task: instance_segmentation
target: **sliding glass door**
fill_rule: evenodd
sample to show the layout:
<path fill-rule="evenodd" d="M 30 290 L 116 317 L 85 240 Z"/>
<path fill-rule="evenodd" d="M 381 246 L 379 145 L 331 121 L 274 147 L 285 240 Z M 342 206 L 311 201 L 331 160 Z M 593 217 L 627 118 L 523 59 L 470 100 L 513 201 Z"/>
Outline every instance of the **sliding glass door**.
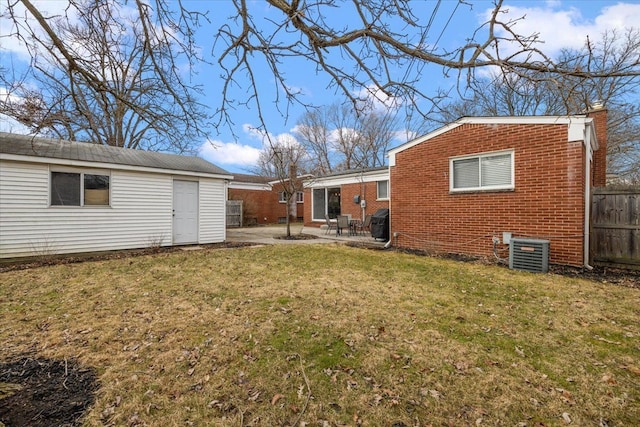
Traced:
<path fill-rule="evenodd" d="M 340 206 L 340 187 L 333 187 L 331 188 L 317 188 L 313 189 L 312 202 L 312 219 L 315 221 L 325 221 L 325 215 L 329 215 L 330 218 L 334 218 L 341 213 Z"/>

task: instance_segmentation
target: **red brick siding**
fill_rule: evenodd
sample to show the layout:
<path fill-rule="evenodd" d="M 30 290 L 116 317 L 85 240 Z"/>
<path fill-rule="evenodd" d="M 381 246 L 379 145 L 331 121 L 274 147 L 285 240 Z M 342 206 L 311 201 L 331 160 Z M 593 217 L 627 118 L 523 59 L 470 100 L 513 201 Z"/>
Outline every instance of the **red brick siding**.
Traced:
<path fill-rule="evenodd" d="M 351 214 L 353 219 L 364 219 L 364 215 L 375 213 L 379 208 L 389 208 L 389 200 L 377 200 L 377 182 L 365 182 L 363 183 L 358 183 L 342 185 L 341 188 L 341 213 L 345 215 Z M 361 199 L 366 200 L 366 207 L 363 211 L 359 204 L 355 204 L 353 200 L 356 195 L 360 195 Z"/>
<path fill-rule="evenodd" d="M 391 232 L 400 234 L 393 242 L 402 247 L 486 256 L 492 256 L 492 236 L 498 236 L 502 241 L 502 231 L 512 232 L 514 237 L 528 236 L 549 239 L 551 243 L 551 263 L 582 265 L 584 207 L 583 142 L 567 143 L 567 125 L 503 125 L 465 124 L 457 128 L 396 154 L 396 166 L 391 168 Z M 449 157 L 496 151 L 513 148 L 515 159 L 515 191 L 449 194 Z"/>
<path fill-rule="evenodd" d="M 285 216 L 284 205 L 278 202 L 278 196 L 277 192 L 271 191 L 253 190 L 235 189 L 229 188 L 228 193 L 229 200 L 243 200 L 243 214 L 245 222 L 251 223 L 250 219 L 255 218 L 258 224 L 264 224 L 277 223 L 280 216 Z"/>
<path fill-rule="evenodd" d="M 341 186 L 341 213 L 345 215 L 351 214 L 353 219 L 363 219 L 363 215 L 372 214 L 381 208 L 389 208 L 389 200 L 377 200 L 377 182 L 364 182 L 362 183 L 345 184 Z M 321 226 L 322 223 L 312 221 L 311 209 L 312 201 L 312 193 L 311 189 L 306 189 L 305 192 L 304 222 L 305 226 Z M 360 195 L 360 198 L 366 200 L 366 207 L 363 211 L 359 204 L 355 204 L 353 200 L 355 195 Z"/>
<path fill-rule="evenodd" d="M 593 187 L 601 187 L 606 186 L 607 158 L 607 109 L 601 109 L 599 110 L 594 110 L 587 115 L 592 118 L 593 118 L 597 137 L 599 145 L 599 149 L 594 154 L 592 176 Z"/>
<path fill-rule="evenodd" d="M 286 208 L 285 204 L 279 202 L 278 192 L 281 186 L 276 183 L 271 191 L 235 189 L 229 188 L 228 195 L 228 200 L 243 200 L 243 213 L 245 224 L 251 224 L 253 218 L 260 224 L 271 224 L 278 223 L 280 218 L 286 218 Z M 304 203 L 296 203 L 297 212 L 292 212 L 292 220 L 295 221 L 297 216 L 302 216 L 304 209 Z"/>

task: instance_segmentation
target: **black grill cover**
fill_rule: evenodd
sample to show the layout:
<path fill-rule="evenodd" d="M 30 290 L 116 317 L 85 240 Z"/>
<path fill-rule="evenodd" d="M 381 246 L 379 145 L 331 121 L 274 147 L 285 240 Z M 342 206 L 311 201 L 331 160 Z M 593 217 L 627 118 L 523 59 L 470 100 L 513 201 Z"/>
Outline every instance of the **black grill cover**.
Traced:
<path fill-rule="evenodd" d="M 382 208 L 378 210 L 372 215 L 370 224 L 371 236 L 376 239 L 380 239 L 389 240 L 389 209 Z"/>

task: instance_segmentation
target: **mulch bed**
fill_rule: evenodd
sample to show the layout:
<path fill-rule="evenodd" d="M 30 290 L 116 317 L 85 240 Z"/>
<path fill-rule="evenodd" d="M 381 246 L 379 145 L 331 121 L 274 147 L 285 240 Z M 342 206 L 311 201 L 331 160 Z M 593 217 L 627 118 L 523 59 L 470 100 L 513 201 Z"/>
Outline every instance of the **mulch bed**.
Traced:
<path fill-rule="evenodd" d="M 318 237 L 314 235 L 301 233 L 297 233 L 299 234 L 292 234 L 288 236 L 286 235 L 280 235 L 272 237 L 275 239 L 284 240 L 306 240 L 317 239 Z"/>
<path fill-rule="evenodd" d="M 48 427 L 53 426 L 70 427 L 80 425 L 82 416 L 93 403 L 99 386 L 95 369 L 82 366 L 73 360 L 53 360 L 41 358 L 32 358 L 27 356 L 8 362 L 0 363 L 0 426 L 13 427 Z"/>

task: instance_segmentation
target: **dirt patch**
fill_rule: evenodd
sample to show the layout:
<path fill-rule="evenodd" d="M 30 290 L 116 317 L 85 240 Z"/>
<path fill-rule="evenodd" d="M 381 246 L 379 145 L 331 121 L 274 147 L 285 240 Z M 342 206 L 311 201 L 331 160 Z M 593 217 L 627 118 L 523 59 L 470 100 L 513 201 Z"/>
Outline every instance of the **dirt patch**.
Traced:
<path fill-rule="evenodd" d="M 3 423 L 8 427 L 40 427 L 59 426 L 68 427 L 80 425 L 81 418 L 94 401 L 95 392 L 98 388 L 97 375 L 93 369 L 84 367 L 74 360 L 53 360 L 41 358 L 22 357 L 22 358 L 0 364 L 0 427 Z"/>

